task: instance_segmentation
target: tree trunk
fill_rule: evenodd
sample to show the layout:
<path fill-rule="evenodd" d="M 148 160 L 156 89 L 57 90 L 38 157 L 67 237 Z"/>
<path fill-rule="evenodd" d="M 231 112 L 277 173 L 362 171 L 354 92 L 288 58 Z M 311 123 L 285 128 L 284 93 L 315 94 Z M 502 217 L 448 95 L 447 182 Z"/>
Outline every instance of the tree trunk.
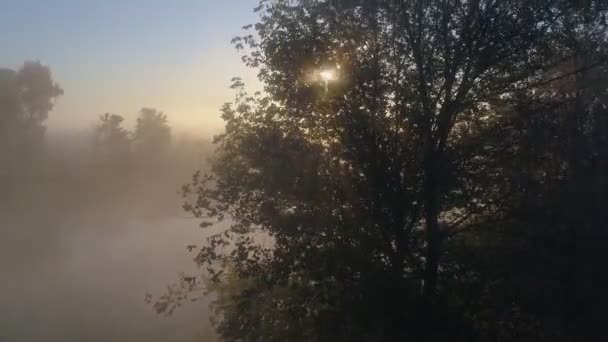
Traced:
<path fill-rule="evenodd" d="M 424 188 L 424 215 L 426 223 L 426 243 L 427 243 L 425 256 L 426 260 L 424 272 L 424 281 L 423 294 L 425 298 L 429 298 L 433 297 L 436 291 L 438 270 L 440 253 L 440 235 L 438 219 L 439 211 L 439 197 L 437 178 L 437 165 L 436 154 L 432 155 L 427 162 L 425 175 Z"/>

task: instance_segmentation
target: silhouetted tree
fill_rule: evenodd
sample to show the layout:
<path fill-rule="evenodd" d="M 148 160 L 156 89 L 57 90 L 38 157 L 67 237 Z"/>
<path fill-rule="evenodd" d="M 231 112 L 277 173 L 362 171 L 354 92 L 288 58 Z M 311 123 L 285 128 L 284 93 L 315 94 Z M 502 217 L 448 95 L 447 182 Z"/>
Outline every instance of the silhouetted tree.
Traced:
<path fill-rule="evenodd" d="M 95 147 L 104 159 L 123 159 L 128 155 L 130 148 L 129 132 L 122 126 L 124 119 L 121 115 L 106 113 L 99 117 L 100 121 L 95 128 Z"/>
<path fill-rule="evenodd" d="M 523 225 L 502 225 L 518 219 L 518 211 L 537 201 L 549 184 L 539 183 L 550 163 L 532 164 L 538 150 L 526 151 L 553 124 L 542 119 L 563 103 L 548 86 L 571 75 L 577 77 L 605 62 L 605 9 L 598 0 L 584 9 L 571 1 L 261 1 L 256 34 L 234 39 L 238 48 L 250 48 L 244 62 L 257 68 L 266 93 L 248 97 L 239 79 L 235 80 L 236 104 L 222 107 L 226 130 L 215 139 L 220 148 L 211 174 L 197 174 L 183 192 L 195 198 L 185 209 L 204 219 L 203 227 L 230 216 L 232 223 L 227 231 L 211 236 L 195 258 L 216 278 L 228 267 L 248 284 L 233 299 L 235 304 L 226 311 L 217 329 L 226 341 L 251 340 L 275 341 L 376 340 L 536 340 L 546 328 L 523 301 L 514 303 L 503 281 L 508 272 L 496 277 L 491 269 L 479 266 L 479 255 L 486 256 L 493 236 L 504 241 L 503 248 L 518 243 L 507 241 L 509 229 Z M 569 71 L 559 70 L 565 61 L 577 60 L 586 56 Z M 481 229 L 501 226 L 505 229 L 487 237 Z M 576 32 L 596 32 L 584 39 Z M 502 288 L 500 295 L 492 292 L 495 285 Z M 498 271 L 510 270 L 504 264 Z"/>
<path fill-rule="evenodd" d="M 53 79 L 50 69 L 39 62 L 27 61 L 16 71 L 9 69 L 0 69 L 0 152 L 5 157 L 15 158 L 17 155 L 26 156 L 41 144 L 45 128 L 44 123 L 56 99 L 64 92 Z"/>
<path fill-rule="evenodd" d="M 541 341 L 606 340 L 607 336 L 602 312 L 608 304 L 608 297 L 605 293 L 608 277 L 598 270 L 608 255 L 604 246 L 608 240 L 605 210 L 600 208 L 608 193 L 606 142 L 608 138 L 608 102 L 606 98 L 607 81 L 605 24 L 600 24 L 602 19 L 601 2 L 587 2 L 582 7 L 583 11 L 564 19 L 564 48 L 573 55 L 547 73 L 546 79 L 560 78 L 517 99 L 517 106 L 510 106 L 511 126 L 503 126 L 503 134 L 495 134 L 494 144 L 499 143 L 511 151 L 497 156 L 504 174 L 508 174 L 513 199 L 501 215 L 493 216 L 493 224 L 480 224 L 469 232 L 459 241 L 470 247 L 472 242 L 477 248 L 466 248 L 469 252 L 465 259 L 461 253 L 455 260 L 478 276 L 473 287 L 484 292 L 485 309 L 473 308 L 482 322 L 503 322 L 501 327 L 485 323 L 485 328 L 490 340 L 509 341 L 518 340 Z M 522 322 L 528 331 L 524 335 L 514 322 Z M 471 265 L 465 262 L 474 254 Z"/>
<path fill-rule="evenodd" d="M 165 155 L 170 144 L 171 138 L 171 129 L 168 124 L 167 117 L 164 113 L 151 108 L 141 109 L 137 120 L 133 138 L 134 148 L 137 153 L 148 158 L 161 157 Z"/>

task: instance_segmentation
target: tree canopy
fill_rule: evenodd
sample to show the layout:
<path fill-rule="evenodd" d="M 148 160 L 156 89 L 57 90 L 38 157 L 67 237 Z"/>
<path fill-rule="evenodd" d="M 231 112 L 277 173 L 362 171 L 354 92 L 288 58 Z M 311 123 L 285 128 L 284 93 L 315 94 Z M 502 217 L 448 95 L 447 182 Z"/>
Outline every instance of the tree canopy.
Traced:
<path fill-rule="evenodd" d="M 41 143 L 45 128 L 44 123 L 57 98 L 64 92 L 53 79 L 50 69 L 39 62 L 27 61 L 17 71 L 10 69 L 0 69 L 0 150 L 6 157 L 15 153 L 30 153 L 32 149 L 38 147 Z"/>
<path fill-rule="evenodd" d="M 107 157 L 113 157 L 129 153 L 130 147 L 130 143 L 129 132 L 123 126 L 124 118 L 116 114 L 106 113 L 100 116 L 99 121 L 95 128 L 95 144 L 101 154 Z"/>
<path fill-rule="evenodd" d="M 599 208 L 607 193 L 606 123 L 606 5 L 601 1 L 511 1 L 487 0 L 415 1 L 261 1 L 257 9 L 260 18 L 252 33 L 233 39 L 247 65 L 257 68 L 265 91 L 250 96 L 236 78 L 237 101 L 221 108 L 226 130 L 215 139 L 219 149 L 211 173 L 197 173 L 183 191 L 190 200 L 184 208 L 203 219 L 202 227 L 229 218 L 230 229 L 211 236 L 194 258 L 218 282 L 242 282 L 223 309 L 218 330 L 225 341 L 390 341 L 403 340 L 566 341 L 601 333 L 601 288 L 606 276 L 595 274 L 603 253 L 599 241 L 606 242 L 604 211 Z"/>
<path fill-rule="evenodd" d="M 142 153 L 155 154 L 164 153 L 170 142 L 171 136 L 171 129 L 168 123 L 167 117 L 164 113 L 152 108 L 142 108 L 137 119 L 133 137 L 136 148 Z"/>

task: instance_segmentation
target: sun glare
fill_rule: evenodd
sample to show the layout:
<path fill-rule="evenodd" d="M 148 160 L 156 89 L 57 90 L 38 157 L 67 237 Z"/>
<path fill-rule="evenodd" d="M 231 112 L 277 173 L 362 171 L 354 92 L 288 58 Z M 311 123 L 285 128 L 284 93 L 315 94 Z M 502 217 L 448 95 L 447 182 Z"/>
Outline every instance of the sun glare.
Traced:
<path fill-rule="evenodd" d="M 324 69 L 326 70 L 321 70 L 320 73 L 321 78 L 325 81 L 331 81 L 336 79 L 336 74 L 335 70 L 331 69 Z"/>

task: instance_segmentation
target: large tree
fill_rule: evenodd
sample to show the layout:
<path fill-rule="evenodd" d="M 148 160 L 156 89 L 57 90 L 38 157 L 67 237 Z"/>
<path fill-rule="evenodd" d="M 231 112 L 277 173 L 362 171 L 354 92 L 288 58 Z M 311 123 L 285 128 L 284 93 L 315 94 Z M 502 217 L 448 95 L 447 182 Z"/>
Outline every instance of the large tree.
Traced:
<path fill-rule="evenodd" d="M 118 158 L 119 159 L 124 159 L 130 151 L 130 142 L 129 133 L 123 126 L 124 117 L 116 114 L 106 113 L 99 117 L 99 123 L 95 126 L 94 138 L 95 147 L 99 153 L 99 155 L 106 161 Z"/>
<path fill-rule="evenodd" d="M 577 14 L 564 19 L 563 46 L 574 54 L 547 73 L 546 78 L 549 82 L 520 98 L 515 106 L 504 107 L 512 118 L 509 125 L 502 125 L 504 134 L 496 134 L 493 139 L 496 143 L 486 140 L 484 148 L 497 143 L 509 147 L 509 151 L 498 156 L 503 172 L 510 175 L 511 202 L 500 215 L 495 215 L 491 224 L 480 222 L 457 240 L 467 246 L 468 256 L 461 252 L 454 260 L 477 274 L 476 287 L 484 292 L 485 309 L 473 308 L 480 321 L 509 322 L 500 329 L 487 324 L 484 330 L 495 340 L 567 341 L 582 340 L 604 340 L 608 338 L 602 313 L 608 304 L 605 288 L 608 284 L 608 277 L 599 270 L 608 256 L 604 245 L 608 242 L 607 215 L 601 207 L 608 193 L 608 156 L 606 146 L 608 139 L 608 70 L 606 66 L 606 27 L 600 6 L 607 4 L 587 2 Z M 523 329 L 512 328 L 515 321 L 526 321 L 527 339 L 522 337 Z"/>
<path fill-rule="evenodd" d="M 6 69 L 0 69 L 0 153 L 4 156 L 14 157 L 18 155 L 28 154 L 41 144 L 45 128 L 44 123 L 56 100 L 64 92 L 53 79 L 50 69 L 39 62 L 27 61 L 18 70 Z"/>
<path fill-rule="evenodd" d="M 570 1 L 517 1 L 483 0 L 423 1 L 261 1 L 256 33 L 234 39 L 238 47 L 249 51 L 243 58 L 248 65 L 259 68 L 259 77 L 265 92 L 248 97 L 238 79 L 234 86 L 239 95 L 235 104 L 222 107 L 226 131 L 217 137 L 218 153 L 211 174 L 197 174 L 185 191 L 196 199 L 185 208 L 204 219 L 203 226 L 228 216 L 232 223 L 227 231 L 212 236 L 195 258 L 219 281 L 224 271 L 247 281 L 218 326 L 224 340 L 350 340 L 400 340 L 407 337 L 427 341 L 451 339 L 470 340 L 481 335 L 464 296 L 471 273 L 465 271 L 456 253 L 475 248 L 474 238 L 456 239 L 469 231 L 509 214 L 523 200 L 511 166 L 523 150 L 516 124 L 531 123 L 520 114 L 548 96 L 545 86 L 603 64 L 604 34 L 585 37 L 595 44 L 576 44 L 584 40 L 572 32 L 600 32 L 606 16 L 601 2 L 589 2 L 583 8 Z M 570 71 L 559 67 L 585 55 Z"/>
<path fill-rule="evenodd" d="M 171 136 L 171 129 L 168 123 L 167 116 L 162 112 L 152 108 L 142 108 L 137 119 L 133 137 L 135 148 L 138 152 L 148 156 L 153 156 L 162 155 L 167 152 L 167 148 L 169 147 Z"/>

